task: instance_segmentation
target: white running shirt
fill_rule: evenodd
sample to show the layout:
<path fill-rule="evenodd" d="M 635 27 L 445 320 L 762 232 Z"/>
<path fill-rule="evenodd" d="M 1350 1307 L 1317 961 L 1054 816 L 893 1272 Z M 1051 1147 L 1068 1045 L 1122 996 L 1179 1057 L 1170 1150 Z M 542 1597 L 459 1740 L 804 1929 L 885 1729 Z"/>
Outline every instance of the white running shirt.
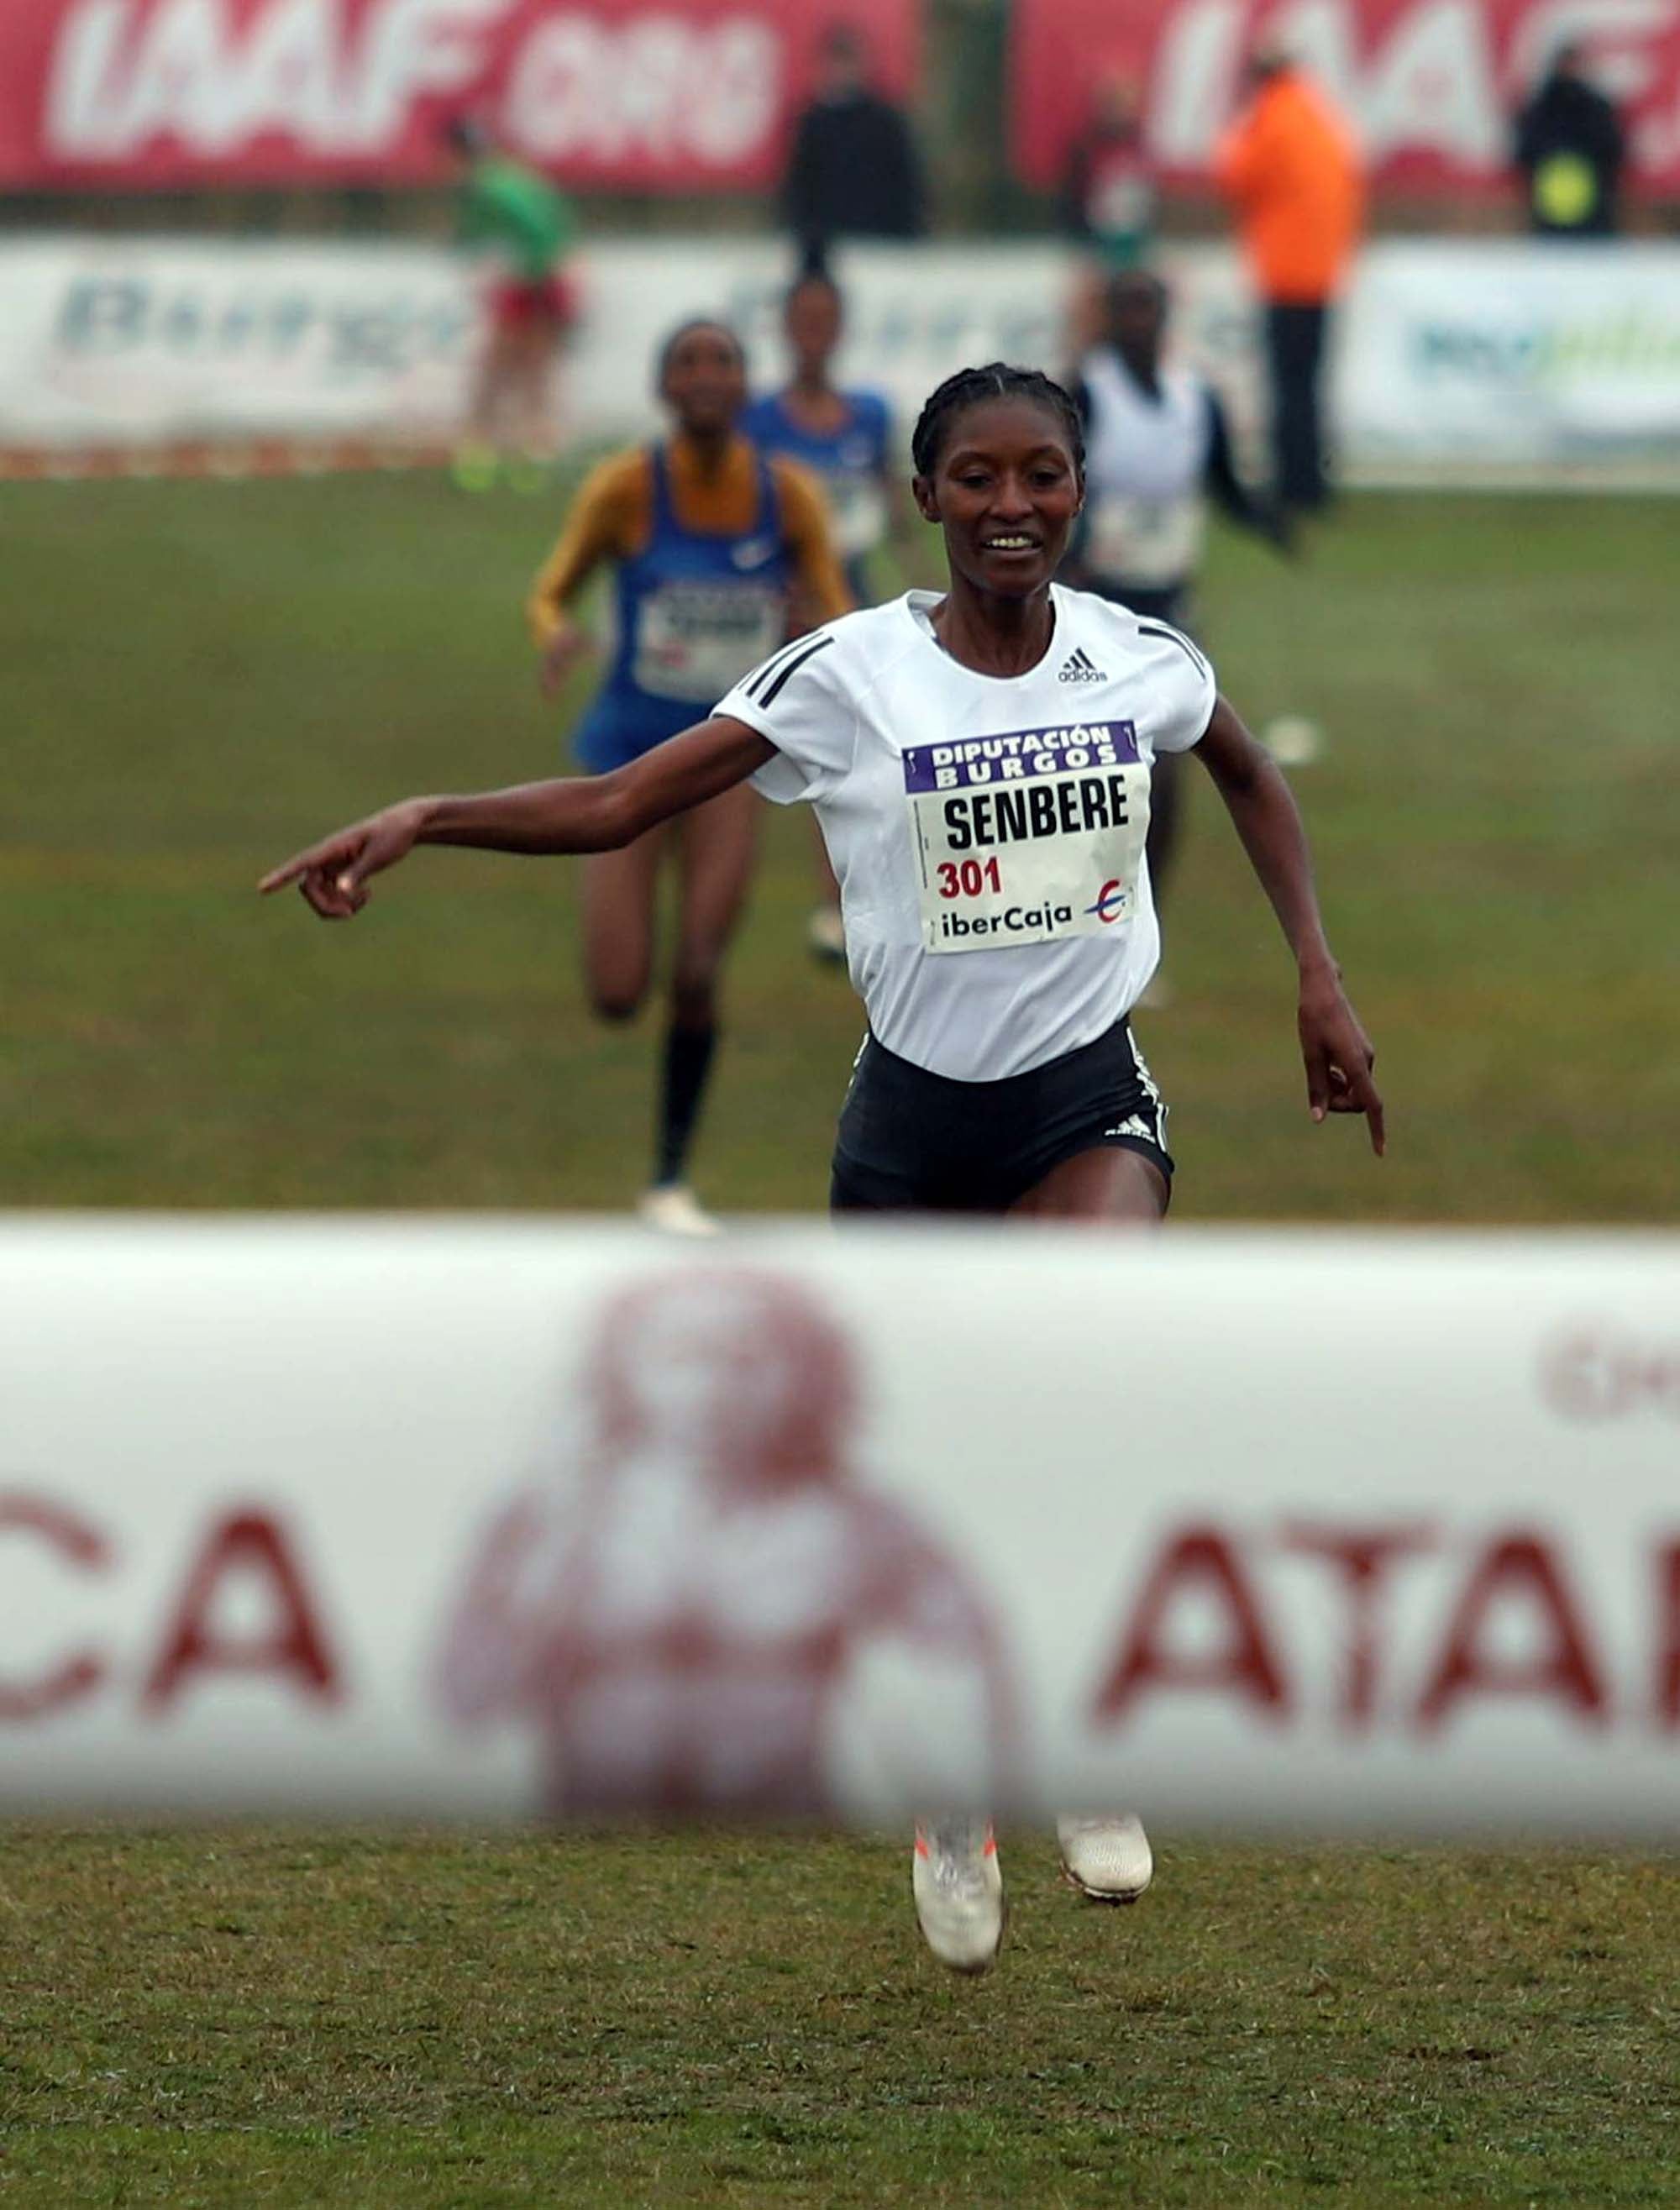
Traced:
<path fill-rule="evenodd" d="M 1169 589 L 1186 584 L 1199 565 L 1206 527 L 1204 487 L 1212 437 L 1209 387 L 1188 369 L 1169 369 L 1161 373 L 1157 395 L 1146 393 L 1110 347 L 1097 347 L 1087 353 L 1079 368 L 1091 406 L 1087 437 L 1084 558 L 1091 573 L 1121 579 L 1136 589 Z"/>
<path fill-rule="evenodd" d="M 1217 699 L 1215 676 L 1201 652 L 1178 631 L 1090 595 L 1051 586 L 1055 629 L 1044 659 L 1018 678 L 985 676 L 961 667 L 938 643 L 928 619 L 940 595 L 922 591 L 841 619 L 784 648 L 732 689 L 714 710 L 760 732 L 778 753 L 752 780 L 776 803 L 813 802 L 840 888 L 850 973 L 879 1042 L 922 1069 L 962 1081 L 992 1081 L 1030 1070 L 1097 1038 L 1133 1007 L 1157 963 L 1160 938 L 1143 848 L 1149 819 L 1149 769 L 1157 752 L 1188 750 L 1205 734 Z"/>

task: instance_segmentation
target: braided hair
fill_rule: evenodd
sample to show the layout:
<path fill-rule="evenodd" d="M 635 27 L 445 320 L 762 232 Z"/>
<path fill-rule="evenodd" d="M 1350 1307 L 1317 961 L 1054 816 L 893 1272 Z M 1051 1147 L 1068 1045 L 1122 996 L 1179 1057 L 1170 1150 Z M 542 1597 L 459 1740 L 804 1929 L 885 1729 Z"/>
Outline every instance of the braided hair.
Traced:
<path fill-rule="evenodd" d="M 934 474 L 954 418 L 972 405 L 991 400 L 1017 398 L 1031 401 L 1055 417 L 1067 443 L 1077 476 L 1083 477 L 1085 463 L 1084 429 L 1078 408 L 1067 390 L 1041 371 L 996 362 L 958 371 L 937 387 L 923 406 L 912 438 L 912 456 L 916 474 L 926 478 Z"/>

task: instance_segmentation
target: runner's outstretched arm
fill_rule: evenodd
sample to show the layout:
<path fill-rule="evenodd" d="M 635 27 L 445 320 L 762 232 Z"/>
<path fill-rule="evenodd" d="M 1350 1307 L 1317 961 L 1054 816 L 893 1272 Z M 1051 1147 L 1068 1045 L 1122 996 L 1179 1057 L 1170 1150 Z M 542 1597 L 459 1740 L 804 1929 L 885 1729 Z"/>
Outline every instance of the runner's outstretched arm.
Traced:
<path fill-rule="evenodd" d="M 1371 1076 L 1375 1054 L 1341 987 L 1340 972 L 1329 947 L 1320 914 L 1304 827 L 1288 782 L 1222 696 L 1196 752 L 1215 782 L 1296 960 L 1299 975 L 1298 1028 L 1312 1117 L 1321 1121 L 1326 1113 L 1361 1114 L 1367 1118 L 1373 1150 L 1381 1156 L 1385 1148 L 1384 1106 Z"/>
<path fill-rule="evenodd" d="M 257 887 L 266 895 L 295 882 L 317 915 L 328 920 L 351 919 L 368 900 L 370 878 L 401 861 L 417 843 L 453 845 L 528 854 L 577 854 L 621 848 L 663 821 L 696 807 L 746 779 L 775 756 L 775 748 L 757 732 L 728 717 L 714 717 L 656 746 L 626 766 L 599 776 L 558 778 L 474 794 L 419 797 L 402 800 L 306 848 L 264 877 Z"/>

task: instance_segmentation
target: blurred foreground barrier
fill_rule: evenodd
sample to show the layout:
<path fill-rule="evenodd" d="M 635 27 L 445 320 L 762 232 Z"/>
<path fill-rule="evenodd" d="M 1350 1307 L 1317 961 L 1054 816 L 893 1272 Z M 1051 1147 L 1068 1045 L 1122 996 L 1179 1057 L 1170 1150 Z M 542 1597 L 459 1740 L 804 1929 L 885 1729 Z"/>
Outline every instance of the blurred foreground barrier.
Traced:
<path fill-rule="evenodd" d="M 835 1232 L 811 1224 L 737 1233 L 698 1256 L 600 1224 L 365 1220 L 11 1218 L 0 1243 L 0 1809 L 499 1817 L 771 1816 L 887 1820 L 940 1800 L 995 1802 L 1033 1813 L 1136 1803 L 1169 1827 L 1673 1837 L 1680 1823 L 1680 1237 L 1173 1233 L 1156 1241 L 1051 1232 Z"/>

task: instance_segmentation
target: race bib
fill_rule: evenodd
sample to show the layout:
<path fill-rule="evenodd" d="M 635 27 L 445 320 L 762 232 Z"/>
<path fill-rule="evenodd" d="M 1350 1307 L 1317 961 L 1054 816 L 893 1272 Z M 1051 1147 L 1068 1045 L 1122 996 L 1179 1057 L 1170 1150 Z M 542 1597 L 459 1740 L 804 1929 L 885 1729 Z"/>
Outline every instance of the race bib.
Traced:
<path fill-rule="evenodd" d="M 1203 502 L 1195 497 L 1157 500 L 1109 495 L 1093 499 L 1085 554 L 1088 565 L 1097 575 L 1121 579 L 1139 587 L 1166 588 L 1188 578 L 1200 562 L 1204 531 Z"/>
<path fill-rule="evenodd" d="M 710 705 L 784 641 L 786 599 L 780 587 L 675 582 L 661 587 L 641 603 L 632 673 L 637 687 L 652 696 Z"/>
<path fill-rule="evenodd" d="M 1133 918 L 1150 809 L 1148 767 L 1140 761 L 1133 723 L 1112 722 L 961 740 L 910 748 L 903 755 L 906 797 L 918 861 L 922 948 L 940 953 L 1053 941 L 1098 933 Z"/>
<path fill-rule="evenodd" d="M 843 558 L 854 559 L 867 553 L 883 540 L 887 532 L 888 513 L 885 494 L 878 478 L 869 475 L 837 474 L 824 479 L 824 488 L 830 509 L 835 543 Z"/>

